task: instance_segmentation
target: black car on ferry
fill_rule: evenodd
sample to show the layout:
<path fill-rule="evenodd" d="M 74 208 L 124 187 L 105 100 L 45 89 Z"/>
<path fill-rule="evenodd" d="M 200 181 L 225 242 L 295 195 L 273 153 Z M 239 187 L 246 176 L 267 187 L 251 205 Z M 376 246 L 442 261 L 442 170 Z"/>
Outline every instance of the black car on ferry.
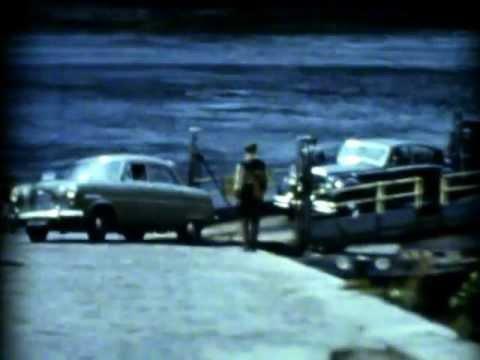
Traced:
<path fill-rule="evenodd" d="M 312 194 L 312 200 L 319 198 L 326 199 L 338 189 L 370 182 L 403 178 L 411 176 L 423 176 L 427 174 L 437 174 L 449 171 L 448 160 L 441 149 L 434 146 L 408 140 L 388 138 L 348 138 L 339 147 L 335 158 L 331 161 L 331 156 L 322 156 L 322 150 L 315 147 L 311 149 L 314 154 L 311 172 L 314 185 L 314 190 Z M 283 180 L 283 187 L 274 198 L 274 205 L 282 209 L 293 210 L 302 186 L 300 181 L 297 181 L 297 167 L 292 165 L 288 174 Z M 424 188 L 434 197 L 438 195 L 438 186 L 431 185 Z M 322 208 L 316 208 L 317 212 L 328 214 L 334 209 Z M 425 179 L 428 185 L 428 175 Z"/>

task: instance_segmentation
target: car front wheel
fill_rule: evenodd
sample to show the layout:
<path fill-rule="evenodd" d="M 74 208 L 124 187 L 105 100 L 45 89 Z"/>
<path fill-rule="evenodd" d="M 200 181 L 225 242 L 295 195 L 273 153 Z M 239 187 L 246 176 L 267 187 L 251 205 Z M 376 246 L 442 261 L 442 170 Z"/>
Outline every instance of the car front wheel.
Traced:
<path fill-rule="evenodd" d="M 104 241 L 107 233 L 109 220 L 107 216 L 99 212 L 93 214 L 89 221 L 88 226 L 88 237 L 90 241 L 95 242 Z"/>
<path fill-rule="evenodd" d="M 141 241 L 144 239 L 145 233 L 142 231 L 128 231 L 124 233 L 124 235 L 125 239 L 130 242 L 136 242 Z"/>
<path fill-rule="evenodd" d="M 45 242 L 47 238 L 48 232 L 48 228 L 46 227 L 27 227 L 26 231 L 30 241 L 33 243 L 33 242 L 37 243 L 38 242 Z"/>
<path fill-rule="evenodd" d="M 202 240 L 201 236 L 202 228 L 201 224 L 195 221 L 192 221 L 178 228 L 177 227 L 177 231 L 178 239 L 182 241 L 193 242 L 198 242 Z"/>

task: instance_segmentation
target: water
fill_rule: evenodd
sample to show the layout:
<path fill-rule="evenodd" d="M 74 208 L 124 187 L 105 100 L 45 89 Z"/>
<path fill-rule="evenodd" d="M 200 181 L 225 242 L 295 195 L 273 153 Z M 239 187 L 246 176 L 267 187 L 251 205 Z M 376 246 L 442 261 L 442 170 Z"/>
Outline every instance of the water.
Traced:
<path fill-rule="evenodd" d="M 15 76 L 16 88 L 11 90 L 9 119 L 12 144 L 3 151 L 11 161 L 13 176 L 24 181 L 35 179 L 43 168 L 64 164 L 83 156 L 122 151 L 155 155 L 176 160 L 184 175 L 187 158 L 188 127 L 201 126 L 200 145 L 219 173 L 231 174 L 245 142 L 256 141 L 260 144 L 260 153 L 272 167 L 284 167 L 293 160 L 296 136 L 308 133 L 317 136 L 321 143 L 335 142 L 350 136 L 379 136 L 409 138 L 441 146 L 446 145 L 453 110 L 474 111 L 472 70 L 475 66 L 473 35 L 465 32 L 449 33 L 422 32 L 390 35 L 319 35 L 281 36 L 276 35 L 232 36 L 214 35 L 164 36 L 130 33 L 112 35 L 79 33 L 21 35 L 10 40 L 9 56 Z"/>

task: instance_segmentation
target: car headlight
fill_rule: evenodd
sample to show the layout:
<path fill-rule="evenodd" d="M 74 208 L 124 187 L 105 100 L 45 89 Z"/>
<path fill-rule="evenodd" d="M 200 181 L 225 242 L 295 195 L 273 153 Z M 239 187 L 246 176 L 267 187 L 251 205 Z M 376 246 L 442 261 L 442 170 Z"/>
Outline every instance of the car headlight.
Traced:
<path fill-rule="evenodd" d="M 336 263 L 337 268 L 343 271 L 347 271 L 352 270 L 353 266 L 353 263 L 351 259 L 346 256 L 337 256 L 335 263 Z"/>
<path fill-rule="evenodd" d="M 65 195 L 67 198 L 68 199 L 72 200 L 76 197 L 77 191 L 76 193 L 76 189 L 70 189 L 66 191 Z"/>
<path fill-rule="evenodd" d="M 12 190 L 9 198 L 12 203 L 16 203 L 20 201 L 21 201 L 22 197 L 24 199 L 29 197 L 30 193 L 30 186 L 28 185 L 16 185 Z"/>
<path fill-rule="evenodd" d="M 391 260 L 387 258 L 378 258 L 374 261 L 374 265 L 378 270 L 385 271 L 391 268 Z"/>
<path fill-rule="evenodd" d="M 333 184 L 334 188 L 339 189 L 343 188 L 345 185 L 343 181 L 339 179 L 338 179 L 333 182 Z"/>
<path fill-rule="evenodd" d="M 58 188 L 58 194 L 61 196 L 63 196 L 69 200 L 74 200 L 77 194 L 77 187 L 74 185 L 69 185 L 67 186 L 62 186 Z"/>
<path fill-rule="evenodd" d="M 15 203 L 18 201 L 19 195 L 19 191 L 18 187 L 14 187 L 11 191 L 10 196 L 10 202 Z"/>

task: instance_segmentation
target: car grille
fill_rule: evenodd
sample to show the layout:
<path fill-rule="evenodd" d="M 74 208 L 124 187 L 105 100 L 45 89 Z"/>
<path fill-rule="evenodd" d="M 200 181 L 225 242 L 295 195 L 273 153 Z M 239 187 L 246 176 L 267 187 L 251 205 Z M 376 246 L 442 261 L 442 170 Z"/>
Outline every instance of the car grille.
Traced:
<path fill-rule="evenodd" d="M 43 190 L 35 190 L 32 195 L 30 206 L 32 210 L 45 210 L 54 208 L 56 205 L 55 199 L 53 195 L 53 194 Z"/>

